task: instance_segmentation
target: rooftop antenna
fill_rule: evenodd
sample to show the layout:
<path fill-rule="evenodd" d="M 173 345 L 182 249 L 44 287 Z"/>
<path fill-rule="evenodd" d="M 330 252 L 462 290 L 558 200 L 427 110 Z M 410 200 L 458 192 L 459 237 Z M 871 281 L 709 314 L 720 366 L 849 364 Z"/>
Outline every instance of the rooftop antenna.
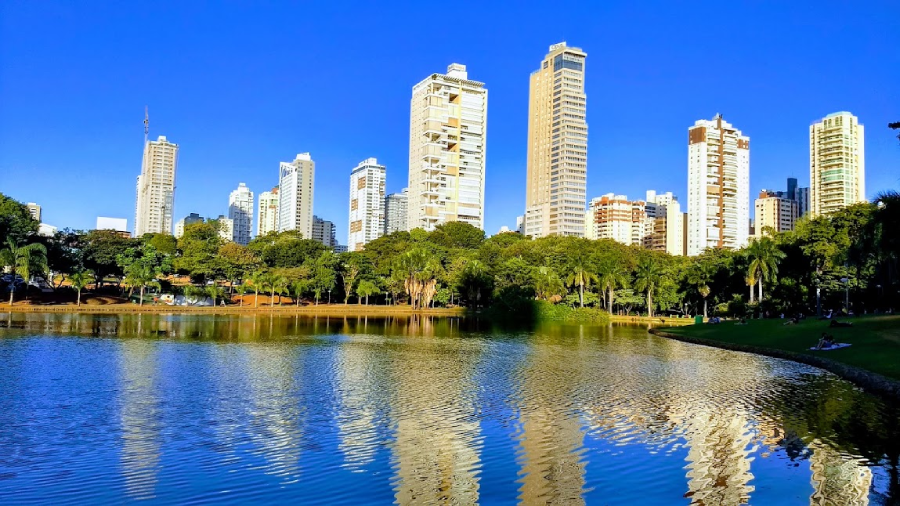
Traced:
<path fill-rule="evenodd" d="M 148 108 L 149 107 L 145 106 L 145 117 L 143 121 L 144 127 L 144 139 L 145 145 L 146 145 L 148 141 L 149 125 L 149 119 Z"/>

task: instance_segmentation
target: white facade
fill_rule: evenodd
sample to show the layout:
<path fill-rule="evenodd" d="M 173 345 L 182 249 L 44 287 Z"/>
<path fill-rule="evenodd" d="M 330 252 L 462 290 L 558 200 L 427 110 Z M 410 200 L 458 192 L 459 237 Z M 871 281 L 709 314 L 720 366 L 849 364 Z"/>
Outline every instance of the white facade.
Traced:
<path fill-rule="evenodd" d="M 585 223 L 588 126 L 586 122 L 585 65 L 587 55 L 580 48 L 567 46 L 565 41 L 551 46 L 539 69 L 531 73 L 528 126 L 526 201 L 524 233 L 534 238 L 551 235 L 582 236 L 590 225 Z"/>
<path fill-rule="evenodd" d="M 123 218 L 97 217 L 95 230 L 112 230 L 120 232 L 124 232 L 127 231 L 127 219 Z"/>
<path fill-rule="evenodd" d="M 144 149 L 142 168 L 137 184 L 137 198 L 134 236 L 139 237 L 148 233 L 160 233 L 171 234 L 173 225 L 175 179 L 177 163 L 178 145 L 168 142 L 165 136 L 159 136 L 158 140 L 146 142 Z"/>
<path fill-rule="evenodd" d="M 385 227 L 384 234 L 387 235 L 399 231 L 408 231 L 408 189 L 404 188 L 401 192 L 387 195 L 385 199 Z"/>
<path fill-rule="evenodd" d="M 672 192 L 660 193 L 649 189 L 646 193 L 646 210 L 648 221 L 648 240 L 645 240 L 645 244 L 648 248 L 666 252 L 672 255 L 679 256 L 684 255 L 684 224 L 680 204 Z"/>
<path fill-rule="evenodd" d="M 247 245 L 250 241 L 253 228 L 252 227 L 254 203 L 254 196 L 252 191 L 243 183 L 239 183 L 238 188 L 231 192 L 229 198 L 229 213 L 228 217 L 233 221 L 233 237 L 228 238 L 241 245 Z"/>
<path fill-rule="evenodd" d="M 799 203 L 782 192 L 762 190 L 759 196 L 755 201 L 755 236 L 760 237 L 768 234 L 767 229 L 771 228 L 774 232 L 793 231 L 799 215 Z"/>
<path fill-rule="evenodd" d="M 813 217 L 830 213 L 856 203 L 865 202 L 865 179 L 864 126 L 858 122 L 857 117 L 848 112 L 837 112 L 829 115 L 810 126 L 810 212 Z"/>
<path fill-rule="evenodd" d="M 319 218 L 318 216 L 313 216 L 312 231 L 311 235 L 309 238 L 320 242 L 326 246 L 334 248 L 337 244 L 335 227 L 333 222 Z"/>
<path fill-rule="evenodd" d="M 25 205 L 29 213 L 34 220 L 40 223 L 42 220 L 42 210 L 41 206 L 35 203 L 30 202 Z"/>
<path fill-rule="evenodd" d="M 408 215 L 408 229 L 420 228 L 433 231 L 437 225 L 452 221 L 461 221 L 483 229 L 486 140 L 487 94 L 484 83 L 468 80 L 465 65 L 451 64 L 446 74 L 433 74 L 412 88 L 410 128 Z"/>
<path fill-rule="evenodd" d="M 300 153 L 293 162 L 281 162 L 280 167 L 279 190 L 279 232 L 294 230 L 300 231 L 304 238 L 311 238 L 313 222 L 313 208 L 315 164 L 309 153 Z"/>
<path fill-rule="evenodd" d="M 347 246 L 350 251 L 359 251 L 363 249 L 365 244 L 383 235 L 385 228 L 385 178 L 386 170 L 383 165 L 379 165 L 376 158 L 370 158 L 361 162 L 350 173 L 349 229 Z"/>
<path fill-rule="evenodd" d="M 258 197 L 258 205 L 256 235 L 257 237 L 266 235 L 270 232 L 277 232 L 279 225 L 279 195 L 278 186 L 269 191 L 260 193 Z"/>
<path fill-rule="evenodd" d="M 689 130 L 688 175 L 688 234 L 687 255 L 696 256 L 708 248 L 740 248 L 748 244 L 750 214 L 749 179 L 749 138 L 718 115 L 712 120 L 699 120 Z"/>

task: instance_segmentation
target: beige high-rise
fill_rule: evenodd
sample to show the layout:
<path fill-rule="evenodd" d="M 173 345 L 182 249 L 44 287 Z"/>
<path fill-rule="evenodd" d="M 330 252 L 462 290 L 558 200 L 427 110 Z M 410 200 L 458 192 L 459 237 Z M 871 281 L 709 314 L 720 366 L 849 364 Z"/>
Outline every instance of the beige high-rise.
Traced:
<path fill-rule="evenodd" d="M 145 143 L 141 174 L 137 181 L 137 196 L 134 237 L 140 237 L 148 233 L 157 233 L 172 234 L 173 226 L 175 175 L 177 163 L 178 145 L 167 141 L 166 136 L 159 136 L 157 141 L 149 141 Z"/>
<path fill-rule="evenodd" d="M 584 90 L 584 69 L 586 54 L 580 48 L 568 47 L 564 41 L 550 46 L 550 51 L 543 61 L 540 68 L 531 74 L 528 131 L 526 207 L 524 224 L 525 234 L 534 237 L 551 235 L 584 236 L 585 225 L 587 150 L 586 98 Z"/>
<path fill-rule="evenodd" d="M 256 235 L 257 237 L 266 235 L 270 232 L 277 232 L 279 224 L 279 203 L 278 186 L 269 191 L 263 192 L 258 196 L 258 205 Z"/>
<path fill-rule="evenodd" d="M 414 86 L 412 92 L 410 122 L 408 209 L 407 221 L 409 230 L 417 228 L 432 230 L 438 225 L 452 221 L 461 221 L 483 229 L 486 135 L 487 91 L 482 83 L 468 79 L 465 65 L 453 64 L 449 66 L 446 74 L 433 74 Z"/>
<path fill-rule="evenodd" d="M 315 163 L 311 158 L 310 153 L 302 153 L 297 155 L 293 162 L 280 162 L 279 191 L 279 210 L 278 214 L 279 226 L 279 232 L 294 230 L 299 231 L 303 238 L 311 238 L 313 230 L 313 208 Z"/>
<path fill-rule="evenodd" d="M 829 115 L 810 126 L 810 212 L 813 217 L 829 213 L 866 200 L 865 195 L 864 128 L 858 121 L 857 117 L 848 112 L 838 112 Z"/>

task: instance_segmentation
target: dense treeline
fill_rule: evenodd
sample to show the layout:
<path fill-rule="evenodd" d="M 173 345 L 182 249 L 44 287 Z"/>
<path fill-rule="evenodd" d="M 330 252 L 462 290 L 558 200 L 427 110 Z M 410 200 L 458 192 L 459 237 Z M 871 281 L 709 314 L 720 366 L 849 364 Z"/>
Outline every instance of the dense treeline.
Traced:
<path fill-rule="evenodd" d="M 5 247 L 2 264 L 28 276 L 50 272 L 56 286 L 71 285 L 76 288 L 112 283 L 139 294 L 152 285 L 166 291 L 226 298 L 234 292 L 289 296 L 291 302 L 402 303 L 418 308 L 457 305 L 516 313 L 529 301 L 542 300 L 557 306 L 594 307 L 621 314 L 747 314 L 813 312 L 820 306 L 841 310 L 848 295 L 851 309 L 860 314 L 897 305 L 899 240 L 895 231 L 900 221 L 900 197 L 895 193 L 885 194 L 874 204 L 858 204 L 826 217 L 801 220 L 796 230 L 756 240 L 740 251 L 710 250 L 697 257 L 676 257 L 611 241 L 552 236 L 533 240 L 509 232 L 486 238 L 481 230 L 462 223 L 448 223 L 431 232 L 416 230 L 391 234 L 369 243 L 364 251 L 337 254 L 295 232 L 272 233 L 255 239 L 246 247 L 221 239 L 216 222 L 189 225 L 180 240 L 168 235 L 148 235 L 132 240 L 110 231 L 62 231 L 49 238 L 36 236 L 37 226 L 19 203 L 0 195 L 0 239 Z"/>

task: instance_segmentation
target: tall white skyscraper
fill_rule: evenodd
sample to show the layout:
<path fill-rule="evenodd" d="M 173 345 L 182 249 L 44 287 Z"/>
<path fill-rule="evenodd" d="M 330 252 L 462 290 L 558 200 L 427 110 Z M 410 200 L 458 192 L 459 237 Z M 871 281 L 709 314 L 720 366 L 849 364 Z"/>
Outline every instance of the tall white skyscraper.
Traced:
<path fill-rule="evenodd" d="M 233 221 L 233 237 L 230 239 L 241 245 L 247 245 L 250 241 L 253 228 L 252 227 L 254 203 L 254 196 L 252 191 L 243 183 L 239 183 L 239 187 L 230 193 L 229 202 L 229 212 L 228 217 Z"/>
<path fill-rule="evenodd" d="M 134 236 L 140 237 L 148 233 L 160 233 L 171 234 L 173 229 L 175 177 L 177 163 L 178 145 L 168 142 L 165 136 L 159 136 L 158 141 L 149 141 L 145 143 L 141 173 L 137 181 L 137 197 Z"/>
<path fill-rule="evenodd" d="M 691 256 L 697 255 L 707 248 L 740 248 L 748 244 L 750 199 L 749 194 L 749 138 L 723 119 L 720 114 L 711 120 L 699 120 L 689 130 L 688 175 L 688 235 L 687 254 Z"/>
<path fill-rule="evenodd" d="M 408 231 L 408 221 L 407 217 L 408 211 L 408 189 L 404 188 L 401 192 L 387 195 L 385 199 L 385 225 L 384 234 L 387 235 L 399 231 Z"/>
<path fill-rule="evenodd" d="M 293 162 L 281 162 L 280 167 L 279 190 L 279 232 L 291 230 L 298 230 L 304 238 L 312 237 L 314 184 L 315 163 L 309 153 L 300 153 Z"/>
<path fill-rule="evenodd" d="M 279 197 L 278 186 L 269 191 L 260 193 L 258 197 L 258 205 L 256 235 L 257 237 L 266 235 L 270 232 L 277 232 L 279 224 Z"/>
<path fill-rule="evenodd" d="M 844 111 L 831 114 L 810 126 L 810 212 L 813 217 L 830 213 L 853 204 L 866 201 L 865 188 L 864 128 L 856 116 Z"/>
<path fill-rule="evenodd" d="M 361 251 L 365 244 L 379 237 L 384 233 L 385 225 L 385 178 L 386 170 L 383 165 L 379 165 L 376 158 L 369 158 L 359 163 L 351 172 L 350 179 L 349 223 L 348 240 L 347 244 L 349 251 Z"/>
<path fill-rule="evenodd" d="M 551 46 L 539 69 L 531 73 L 528 125 L 526 204 L 524 227 L 525 234 L 536 238 L 549 235 L 583 236 L 585 231 L 586 183 L 588 127 L 586 121 L 586 97 L 584 83 L 586 53 L 579 48 L 567 46 L 565 41 Z"/>
<path fill-rule="evenodd" d="M 408 214 L 408 229 L 421 228 L 431 231 L 440 224 L 452 221 L 461 221 L 483 229 L 487 102 L 487 92 L 483 83 L 469 80 L 465 65 L 453 64 L 449 66 L 446 74 L 433 74 L 413 87 L 411 103 L 410 130 Z"/>

